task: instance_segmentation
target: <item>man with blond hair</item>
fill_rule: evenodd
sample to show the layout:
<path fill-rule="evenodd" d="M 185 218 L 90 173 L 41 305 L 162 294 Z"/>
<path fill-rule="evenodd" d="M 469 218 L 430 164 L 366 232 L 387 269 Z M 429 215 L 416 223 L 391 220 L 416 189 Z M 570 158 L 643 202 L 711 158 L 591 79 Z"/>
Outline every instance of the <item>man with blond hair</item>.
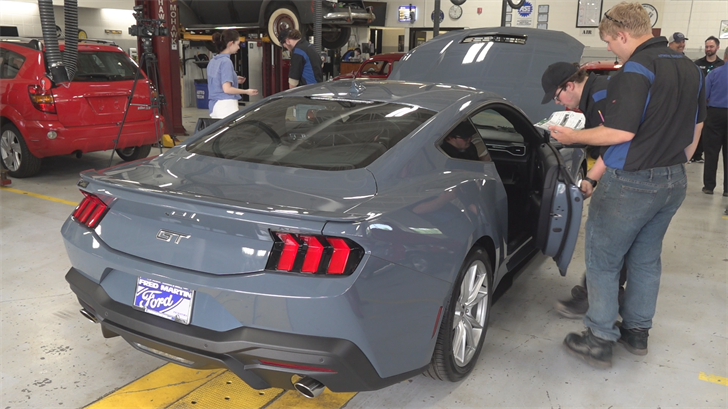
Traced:
<path fill-rule="evenodd" d="M 647 354 L 647 338 L 655 311 L 661 273 L 661 254 L 663 238 L 673 216 L 685 198 L 687 183 L 684 165 L 693 154 L 706 115 L 705 94 L 701 73 L 696 65 L 681 53 L 668 48 L 666 37 L 653 38 L 648 14 L 640 3 L 621 2 L 605 13 L 599 27 L 600 37 L 625 65 L 609 80 L 603 126 L 581 130 L 551 126 L 552 136 L 564 144 L 582 143 L 601 147 L 601 156 L 606 168 L 593 195 L 585 228 L 585 252 L 589 307 L 584 319 L 586 332 L 568 334 L 564 341 L 567 351 L 596 367 L 609 368 L 612 364 L 612 351 L 615 341 L 622 343 L 629 352 L 639 355 Z M 622 304 L 618 303 L 619 273 L 624 263 L 627 268 L 627 286 Z M 619 314 L 622 318 L 621 326 L 614 324 Z"/>

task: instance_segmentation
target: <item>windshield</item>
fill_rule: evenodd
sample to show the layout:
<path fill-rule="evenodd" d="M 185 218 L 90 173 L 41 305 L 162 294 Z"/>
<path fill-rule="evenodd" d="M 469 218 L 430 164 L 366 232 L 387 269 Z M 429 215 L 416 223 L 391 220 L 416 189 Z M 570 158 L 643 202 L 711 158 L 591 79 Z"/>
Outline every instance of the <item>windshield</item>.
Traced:
<path fill-rule="evenodd" d="M 208 136 L 190 144 L 187 148 L 189 152 L 226 159 L 302 168 L 335 171 L 361 168 L 370 164 L 432 116 L 434 112 L 414 106 L 379 102 L 321 99 L 298 97 L 274 99 L 253 111 L 231 120 Z"/>
<path fill-rule="evenodd" d="M 114 52 L 95 51 L 91 52 L 78 52 L 77 70 L 72 81 L 95 81 L 93 82 L 106 81 L 134 80 L 135 67 L 129 58 L 123 52 Z"/>

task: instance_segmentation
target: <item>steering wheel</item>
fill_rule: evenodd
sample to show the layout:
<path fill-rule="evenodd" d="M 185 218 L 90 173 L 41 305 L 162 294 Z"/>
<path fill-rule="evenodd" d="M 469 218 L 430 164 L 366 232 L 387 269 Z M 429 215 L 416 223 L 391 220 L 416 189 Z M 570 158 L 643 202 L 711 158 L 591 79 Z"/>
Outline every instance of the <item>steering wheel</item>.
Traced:
<path fill-rule="evenodd" d="M 281 143 L 281 139 L 279 135 L 268 125 L 262 121 L 254 120 L 247 120 L 249 121 L 241 122 L 235 126 L 251 125 L 255 126 L 259 128 L 265 132 L 271 139 L 274 143 L 279 144 Z"/>

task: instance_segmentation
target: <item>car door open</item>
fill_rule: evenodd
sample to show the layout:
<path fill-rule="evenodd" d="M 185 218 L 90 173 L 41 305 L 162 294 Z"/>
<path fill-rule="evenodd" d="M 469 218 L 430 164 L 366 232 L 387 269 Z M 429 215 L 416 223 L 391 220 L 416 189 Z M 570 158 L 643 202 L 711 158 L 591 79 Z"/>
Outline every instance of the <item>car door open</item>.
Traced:
<path fill-rule="evenodd" d="M 542 199 L 540 207 L 536 237 L 536 245 L 545 255 L 550 256 L 555 260 L 562 276 L 566 275 L 567 268 L 573 255 L 580 225 L 583 206 L 583 195 L 574 182 L 557 150 L 548 143 L 539 145 L 544 174 L 543 181 Z"/>

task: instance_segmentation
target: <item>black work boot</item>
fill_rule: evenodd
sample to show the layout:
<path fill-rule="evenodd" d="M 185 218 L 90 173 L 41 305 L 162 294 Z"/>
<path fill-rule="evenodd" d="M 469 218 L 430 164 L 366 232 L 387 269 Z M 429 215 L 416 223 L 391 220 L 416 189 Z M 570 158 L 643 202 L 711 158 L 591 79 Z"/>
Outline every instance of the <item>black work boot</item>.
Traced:
<path fill-rule="evenodd" d="M 566 318 L 573 319 L 583 318 L 589 307 L 587 291 L 583 286 L 577 285 L 573 287 L 571 292 L 572 298 L 568 300 L 560 300 L 555 303 L 554 307 L 557 313 Z"/>
<path fill-rule="evenodd" d="M 564 340 L 564 344 L 568 352 L 584 360 L 591 366 L 602 369 L 611 368 L 612 364 L 612 353 L 614 342 L 596 337 L 588 327 L 582 334 L 572 333 L 568 334 Z"/>
<path fill-rule="evenodd" d="M 620 335 L 618 342 L 622 343 L 629 352 L 636 355 L 646 355 L 648 352 L 647 345 L 648 333 L 648 329 L 626 329 L 619 325 Z"/>

